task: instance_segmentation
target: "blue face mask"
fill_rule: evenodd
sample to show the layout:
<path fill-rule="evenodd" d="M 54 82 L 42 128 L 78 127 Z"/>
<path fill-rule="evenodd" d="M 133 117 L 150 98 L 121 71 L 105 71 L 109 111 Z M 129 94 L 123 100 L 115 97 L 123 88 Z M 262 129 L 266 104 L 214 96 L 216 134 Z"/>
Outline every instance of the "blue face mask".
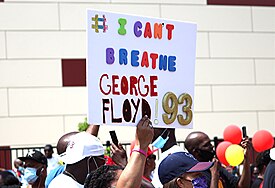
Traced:
<path fill-rule="evenodd" d="M 24 175 L 24 179 L 30 184 L 33 184 L 38 178 L 38 176 L 36 174 L 37 169 L 36 168 L 32 168 L 28 167 L 25 169 Z"/>
<path fill-rule="evenodd" d="M 152 146 L 153 146 L 159 149 L 163 148 L 169 138 L 170 131 L 169 131 L 165 140 L 162 136 L 165 132 L 166 131 L 168 130 L 166 128 L 162 133 L 152 144 Z"/>
<path fill-rule="evenodd" d="M 20 167 L 19 165 L 18 170 L 22 175 L 24 174 L 24 170 L 25 170 L 21 165 Z"/>
<path fill-rule="evenodd" d="M 193 187 L 196 188 L 208 188 L 207 181 L 206 182 L 206 177 L 204 176 L 200 176 L 192 180 Z"/>
<path fill-rule="evenodd" d="M 163 139 L 162 136 L 160 136 L 152 143 L 152 147 L 153 146 L 159 149 L 163 148 L 163 147 L 169 138 L 168 135 L 166 139 Z"/>

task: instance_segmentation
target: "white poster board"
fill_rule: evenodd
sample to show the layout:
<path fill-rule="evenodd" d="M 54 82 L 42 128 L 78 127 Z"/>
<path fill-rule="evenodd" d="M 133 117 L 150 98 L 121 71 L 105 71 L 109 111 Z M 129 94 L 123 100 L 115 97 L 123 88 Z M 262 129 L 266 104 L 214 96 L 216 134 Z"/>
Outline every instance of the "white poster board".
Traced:
<path fill-rule="evenodd" d="M 92 10 L 88 10 L 87 19 L 87 40 L 88 46 L 87 57 L 88 116 L 88 123 L 99 124 L 127 126 L 135 126 L 145 113 L 149 116 L 154 127 L 192 128 L 194 104 L 194 75 L 196 51 L 196 24 L 169 20 L 152 18 Z"/>

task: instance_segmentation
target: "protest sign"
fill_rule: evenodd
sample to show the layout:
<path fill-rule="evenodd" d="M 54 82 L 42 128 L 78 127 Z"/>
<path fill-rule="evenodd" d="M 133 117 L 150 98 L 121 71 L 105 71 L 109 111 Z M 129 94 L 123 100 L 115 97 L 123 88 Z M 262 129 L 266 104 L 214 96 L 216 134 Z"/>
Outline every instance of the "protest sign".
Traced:
<path fill-rule="evenodd" d="M 88 123 L 99 124 L 128 126 L 135 126 L 144 115 L 148 115 L 152 121 L 154 127 L 192 128 L 194 97 L 194 76 L 196 45 L 196 25 L 192 23 L 145 17 L 92 10 L 88 10 L 87 19 L 87 43 L 88 47 L 87 56 L 87 76 L 88 98 Z"/>

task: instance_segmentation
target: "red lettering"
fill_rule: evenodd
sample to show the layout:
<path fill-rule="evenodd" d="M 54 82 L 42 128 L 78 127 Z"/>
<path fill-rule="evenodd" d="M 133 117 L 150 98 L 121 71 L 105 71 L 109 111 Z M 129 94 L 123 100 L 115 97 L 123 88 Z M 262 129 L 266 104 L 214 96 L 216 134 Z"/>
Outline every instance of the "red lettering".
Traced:
<path fill-rule="evenodd" d="M 119 95 L 119 92 L 115 90 L 117 89 L 115 88 L 118 88 L 118 84 L 115 83 L 118 78 L 119 80 L 119 76 L 117 75 L 112 75 L 112 85 L 113 83 L 112 91 L 113 95 Z"/>
<path fill-rule="evenodd" d="M 148 38 L 147 37 L 151 38 L 152 37 L 151 26 L 149 22 L 147 22 L 145 26 L 144 34 L 144 38 Z"/>
<path fill-rule="evenodd" d="M 105 95 L 113 94 L 114 95 L 122 95 L 120 94 L 127 95 L 132 95 L 146 97 L 150 94 L 151 98 L 153 96 L 158 96 L 157 87 L 156 81 L 158 80 L 158 76 L 152 76 L 148 77 L 148 78 L 143 75 L 139 75 L 138 77 L 134 76 L 122 76 L 120 79 L 119 75 L 114 75 L 110 76 L 112 77 L 110 80 L 108 75 L 106 74 L 102 74 L 100 78 L 99 85 L 100 91 Z"/>
<path fill-rule="evenodd" d="M 154 26 L 154 38 L 157 38 L 162 39 L 162 24 L 160 23 L 161 24 L 155 23 Z"/>
<path fill-rule="evenodd" d="M 157 81 L 158 79 L 158 77 L 156 76 L 150 76 L 150 88 L 151 88 L 150 92 L 150 96 L 158 96 L 158 95 L 157 91 L 156 93 L 154 89 L 157 88 L 156 84 L 154 83 L 156 79 Z"/>
<path fill-rule="evenodd" d="M 121 80 L 121 92 L 124 96 L 125 95 L 128 93 L 129 86 L 128 85 L 128 81 L 126 77 L 124 75 Z"/>
<path fill-rule="evenodd" d="M 137 78 L 134 76 L 130 76 L 130 95 L 134 95 L 133 94 L 137 96 L 138 95 L 137 90 L 135 85 L 137 84 Z"/>
<path fill-rule="evenodd" d="M 158 54 L 152 53 L 151 52 L 150 57 L 152 60 L 152 69 L 155 69 L 156 67 L 156 61 L 158 57 Z"/>
<path fill-rule="evenodd" d="M 111 86 L 107 84 L 107 87 L 110 89 L 106 92 L 104 91 L 102 87 L 102 81 L 103 77 L 107 77 L 108 80 L 109 78 L 107 74 L 103 74 L 100 78 L 99 87 L 100 87 L 100 91 L 105 95 L 106 95 L 110 94 L 111 90 Z"/>
<path fill-rule="evenodd" d="M 168 24 L 167 23 L 166 28 L 168 32 L 168 40 L 171 40 L 172 38 L 172 30 L 174 29 L 174 25 L 170 24 Z"/>
<path fill-rule="evenodd" d="M 142 78 L 144 83 L 145 81 L 145 79 L 143 75 L 140 75 L 138 79 L 138 90 L 140 94 L 142 97 L 146 97 L 148 94 L 149 90 L 149 86 L 145 84 L 144 88 L 146 89 L 146 93 L 143 94 L 140 89 L 141 82 L 140 84 L 141 77 Z"/>
<path fill-rule="evenodd" d="M 148 54 L 145 50 L 143 53 L 141 64 L 142 67 L 146 66 L 148 68 L 149 67 Z"/>

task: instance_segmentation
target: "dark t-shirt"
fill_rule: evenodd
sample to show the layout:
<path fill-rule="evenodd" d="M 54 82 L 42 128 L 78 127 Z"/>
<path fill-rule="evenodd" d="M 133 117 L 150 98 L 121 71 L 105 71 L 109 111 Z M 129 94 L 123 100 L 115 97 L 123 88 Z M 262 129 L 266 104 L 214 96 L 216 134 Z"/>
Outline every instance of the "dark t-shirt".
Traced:
<path fill-rule="evenodd" d="M 261 178 L 259 178 L 257 177 L 252 184 L 251 188 L 259 188 L 261 183 L 262 183 L 263 179 Z"/>
<path fill-rule="evenodd" d="M 273 160 L 271 160 L 267 167 L 264 175 L 264 179 L 263 188 L 274 188 L 275 186 L 275 161 Z"/>
<path fill-rule="evenodd" d="M 237 187 L 237 186 L 239 179 L 239 178 L 235 176 L 228 172 L 225 168 L 221 167 L 220 172 L 219 170 L 220 176 L 220 180 L 222 181 L 223 185 L 224 188 L 233 188 Z M 206 173 L 202 173 L 205 175 L 208 182 L 208 186 L 210 186 L 211 178 L 211 174 L 210 170 L 206 171 L 204 172 Z"/>

